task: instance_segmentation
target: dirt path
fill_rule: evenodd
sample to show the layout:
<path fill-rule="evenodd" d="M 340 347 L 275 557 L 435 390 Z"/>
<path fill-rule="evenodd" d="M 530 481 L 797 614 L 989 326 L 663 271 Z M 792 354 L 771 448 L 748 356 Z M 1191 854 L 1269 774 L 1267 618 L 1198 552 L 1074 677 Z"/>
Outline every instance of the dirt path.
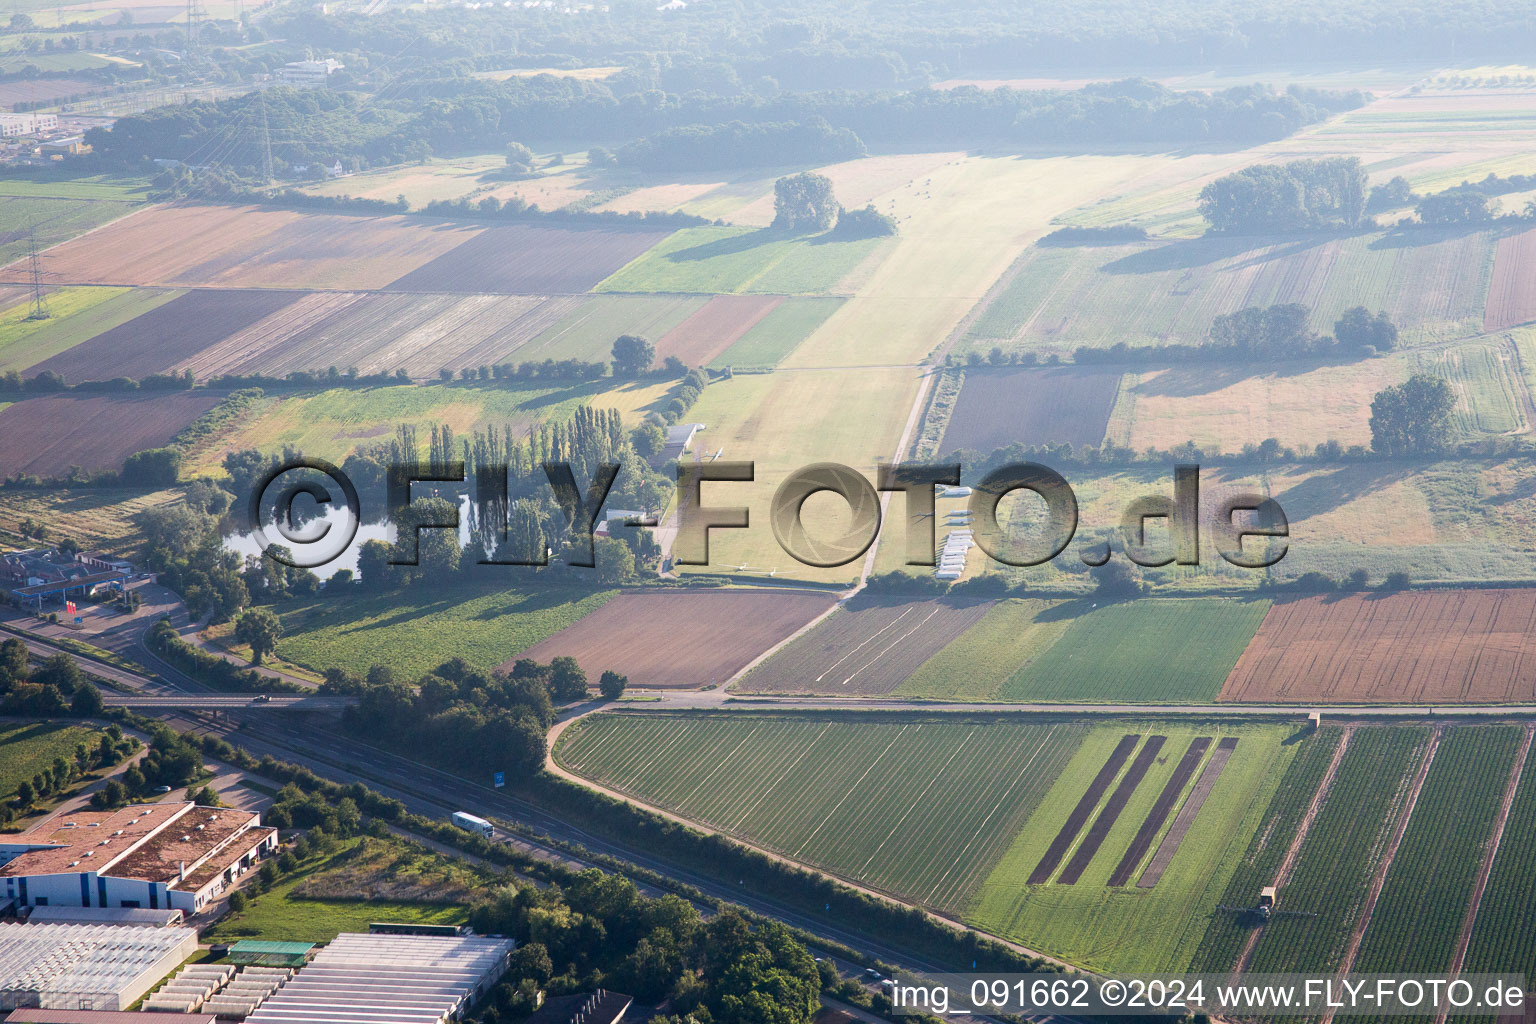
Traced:
<path fill-rule="evenodd" d="M 1435 726 L 1421 765 L 1412 782 L 1405 803 L 1369 889 L 1360 917 L 1352 931 L 1338 973 L 1341 978 L 1350 973 L 1390 868 L 1412 816 L 1416 802 L 1433 761 L 1443 734 L 1444 726 Z M 1323 1024 L 1331 1024 L 1336 1011 L 1331 1007 L 1323 1018 Z"/>
<path fill-rule="evenodd" d="M 1351 740 L 1356 727 L 1351 724 L 1345 728 L 1331 760 L 1306 812 L 1298 824 L 1297 831 L 1278 868 L 1274 884 L 1278 890 L 1288 883 L 1301 847 L 1331 788 L 1344 755 Z M 1262 929 L 1252 929 L 1237 961 L 1236 972 L 1247 972 Z"/>
<path fill-rule="evenodd" d="M 1449 973 L 1455 975 L 1461 972 L 1483 896 L 1529 753 L 1536 730 L 1536 724 L 1527 724 L 1505 788 L 1497 818 L 1486 846 L 1469 903 L 1455 945 Z M 1449 1013 L 1449 1008 L 1443 1010 L 1435 1017 L 1436 1024 L 1443 1024 Z"/>
<path fill-rule="evenodd" d="M 1536 404 L 1533 399 L 1525 374 L 1526 369 L 1519 347 L 1508 332 L 1501 336 L 1499 347 L 1499 354 L 1502 361 L 1512 364 L 1512 370 L 1509 376 L 1523 422 L 1519 427 L 1505 433 L 1511 435 L 1528 432 L 1536 421 Z"/>

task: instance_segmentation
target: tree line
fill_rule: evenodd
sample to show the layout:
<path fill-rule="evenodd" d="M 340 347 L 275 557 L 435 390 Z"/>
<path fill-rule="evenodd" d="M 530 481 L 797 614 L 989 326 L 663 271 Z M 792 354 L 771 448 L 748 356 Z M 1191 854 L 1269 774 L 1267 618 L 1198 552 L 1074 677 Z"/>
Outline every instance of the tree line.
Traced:
<path fill-rule="evenodd" d="M 272 141 L 273 169 L 284 177 L 294 168 L 342 165 L 358 169 L 418 161 L 436 153 L 502 149 L 511 138 L 638 140 L 629 157 L 655 167 L 688 167 L 691 159 L 777 162 L 773 143 L 780 139 L 819 153 L 858 154 L 864 144 L 927 148 L 1058 143 L 1083 144 L 1249 142 L 1277 139 L 1362 101 L 1358 94 L 1246 86 L 1213 92 L 1179 92 L 1146 80 L 1094 84 L 1067 92 L 975 89 L 717 95 L 705 93 L 615 92 L 603 82 L 542 78 L 492 82 L 466 75 L 393 83 L 390 98 L 364 99 L 354 93 L 276 88 L 228 99 L 196 101 L 119 118 L 111 128 L 90 129 L 85 138 L 103 165 L 138 168 L 155 159 L 175 159 L 196 169 L 215 163 L 249 179 L 263 176 L 268 138 Z"/>

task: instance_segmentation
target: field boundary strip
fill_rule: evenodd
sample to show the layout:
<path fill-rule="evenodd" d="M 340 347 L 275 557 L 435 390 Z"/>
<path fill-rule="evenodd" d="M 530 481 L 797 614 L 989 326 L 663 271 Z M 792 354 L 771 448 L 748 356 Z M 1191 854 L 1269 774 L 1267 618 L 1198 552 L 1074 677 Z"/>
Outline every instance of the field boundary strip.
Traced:
<path fill-rule="evenodd" d="M 1140 751 L 1094 820 L 1083 840 L 1058 878 L 1061 884 L 1074 885 L 1093 860 L 1108 834 L 1166 743 L 1167 737 L 1153 734 L 1147 738 Z"/>
<path fill-rule="evenodd" d="M 1237 742 L 1237 737 L 1227 737 L 1220 741 L 1200 772 L 1169 827 L 1159 843 L 1151 861 L 1136 882 L 1139 888 L 1153 888 L 1182 843 L 1184 837 L 1219 778 Z M 1145 842 L 1131 861 L 1129 849 L 1122 865 L 1126 873 L 1118 883 L 1112 880 L 1111 885 L 1124 885 L 1141 861 L 1167 816 L 1183 792 L 1188 776 L 1183 774 L 1184 766 L 1197 753 L 1194 742 L 1170 785 L 1177 779 L 1179 787 L 1161 813 L 1156 805 L 1142 829 L 1147 832 Z M 1188 773 L 1193 774 L 1211 741 L 1209 737 L 1203 740 Z"/>
<path fill-rule="evenodd" d="M 1169 830 L 1164 836 L 1151 861 L 1137 882 L 1137 887 L 1147 889 L 1155 887 L 1181 846 L 1183 841 L 1199 812 L 1220 778 L 1238 743 L 1238 737 L 1226 737 L 1219 742 L 1215 751 L 1205 765 Z"/>
<path fill-rule="evenodd" d="M 1125 734 L 1118 742 L 1061 828 L 1027 881 L 1031 885 L 1047 883 L 1082 829 L 1107 788 L 1114 779 L 1140 738 L 1139 734 Z"/>
<path fill-rule="evenodd" d="M 1198 735 L 1191 742 L 1131 841 L 1111 875 L 1108 884 L 1112 887 L 1122 887 L 1128 882 L 1150 847 L 1204 757 L 1212 742 L 1212 737 Z"/>
<path fill-rule="evenodd" d="M 1528 758 L 1533 738 L 1536 733 L 1536 723 L 1528 723 L 1523 730 L 1522 739 L 1503 792 L 1499 811 L 1492 831 L 1487 841 L 1471 895 L 1459 930 L 1448 973 L 1458 975 L 1463 969 L 1467 952 L 1476 923 L 1482 900 Z M 1444 1024 L 1449 1012 L 1449 1008 L 1443 1008 L 1435 1017 L 1435 1024 Z"/>
<path fill-rule="evenodd" d="M 1432 732 L 1425 752 L 1412 782 L 1404 805 L 1374 874 L 1359 916 L 1352 930 L 1339 966 L 1338 977 L 1342 978 L 1350 974 L 1369 925 L 1392 863 L 1412 818 L 1414 809 L 1443 736 L 1444 726 L 1436 726 Z M 1331 1024 L 1337 1010 L 1331 1007 L 1322 1018 L 1322 1024 Z"/>

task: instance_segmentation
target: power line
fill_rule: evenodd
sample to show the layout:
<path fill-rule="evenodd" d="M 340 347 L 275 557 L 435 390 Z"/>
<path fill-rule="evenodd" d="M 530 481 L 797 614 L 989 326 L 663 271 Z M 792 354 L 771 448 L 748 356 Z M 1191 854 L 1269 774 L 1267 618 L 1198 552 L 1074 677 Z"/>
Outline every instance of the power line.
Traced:
<path fill-rule="evenodd" d="M 29 271 L 31 294 L 31 308 L 26 319 L 33 321 L 50 319 L 51 314 L 43 284 L 43 274 L 40 254 L 37 246 L 35 232 L 28 230 L 29 246 Z"/>

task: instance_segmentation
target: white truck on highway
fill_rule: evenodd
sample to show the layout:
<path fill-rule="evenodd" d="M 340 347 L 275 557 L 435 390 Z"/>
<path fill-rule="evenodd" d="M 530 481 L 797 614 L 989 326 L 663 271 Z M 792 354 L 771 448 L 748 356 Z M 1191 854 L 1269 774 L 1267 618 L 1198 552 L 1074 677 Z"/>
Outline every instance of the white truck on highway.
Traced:
<path fill-rule="evenodd" d="M 493 825 L 485 819 L 464 811 L 455 811 L 451 817 L 452 823 L 461 829 L 482 835 L 486 838 L 491 838 L 493 833 Z"/>

